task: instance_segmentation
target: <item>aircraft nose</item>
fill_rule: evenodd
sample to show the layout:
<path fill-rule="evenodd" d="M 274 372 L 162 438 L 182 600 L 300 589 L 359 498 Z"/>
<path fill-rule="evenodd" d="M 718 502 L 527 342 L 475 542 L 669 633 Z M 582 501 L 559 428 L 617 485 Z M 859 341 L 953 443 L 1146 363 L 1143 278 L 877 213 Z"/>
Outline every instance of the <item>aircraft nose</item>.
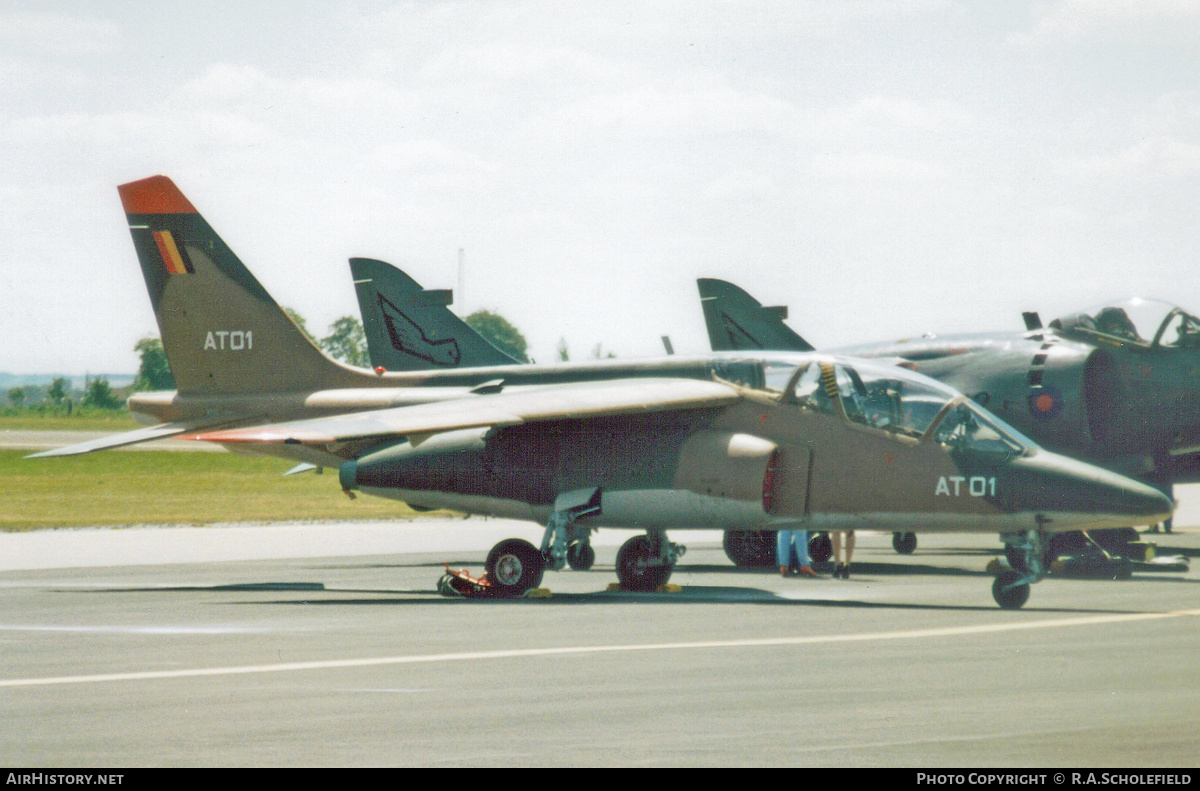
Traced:
<path fill-rule="evenodd" d="M 1174 510 L 1174 502 L 1160 491 L 1148 485 L 1090 464 L 1041 450 L 1036 456 L 1016 460 L 1017 465 L 1037 480 L 1031 499 L 1022 510 L 1032 510 L 1078 520 L 1083 524 L 1078 529 L 1155 524 L 1169 518 Z"/>

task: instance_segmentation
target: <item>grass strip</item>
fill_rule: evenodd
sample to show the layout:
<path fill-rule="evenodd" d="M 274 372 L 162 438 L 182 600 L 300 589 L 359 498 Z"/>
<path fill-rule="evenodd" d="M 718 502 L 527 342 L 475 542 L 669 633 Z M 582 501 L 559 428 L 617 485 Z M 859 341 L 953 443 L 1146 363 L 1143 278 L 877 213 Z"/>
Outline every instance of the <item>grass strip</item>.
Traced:
<path fill-rule="evenodd" d="M 63 410 L 52 412 L 40 413 L 30 410 L 14 410 L 10 409 L 0 413 L 0 430 L 31 430 L 98 431 L 109 431 L 115 433 L 145 427 L 136 421 L 127 410 L 96 410 L 80 409 L 69 415 Z"/>
<path fill-rule="evenodd" d="M 71 526 L 153 524 L 197 524 L 238 521 L 404 520 L 418 515 L 400 502 L 364 496 L 351 500 L 340 491 L 336 471 L 283 476 L 293 464 L 283 460 L 221 453 L 103 452 L 63 458 L 25 459 L 28 451 L 0 451 L 0 530 L 10 531 Z M 431 516 L 446 516 L 447 512 L 430 512 Z"/>

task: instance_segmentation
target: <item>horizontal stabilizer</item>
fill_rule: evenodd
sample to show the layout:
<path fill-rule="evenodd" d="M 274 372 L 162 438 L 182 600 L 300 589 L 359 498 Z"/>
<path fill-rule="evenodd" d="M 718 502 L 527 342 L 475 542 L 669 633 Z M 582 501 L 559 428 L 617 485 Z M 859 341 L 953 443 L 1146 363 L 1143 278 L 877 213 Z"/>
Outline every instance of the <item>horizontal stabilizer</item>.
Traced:
<path fill-rule="evenodd" d="M 40 458 L 79 455 L 95 451 L 117 448 L 175 436 L 191 431 L 195 431 L 199 426 L 195 423 L 167 423 L 107 436 L 26 456 L 25 458 Z"/>

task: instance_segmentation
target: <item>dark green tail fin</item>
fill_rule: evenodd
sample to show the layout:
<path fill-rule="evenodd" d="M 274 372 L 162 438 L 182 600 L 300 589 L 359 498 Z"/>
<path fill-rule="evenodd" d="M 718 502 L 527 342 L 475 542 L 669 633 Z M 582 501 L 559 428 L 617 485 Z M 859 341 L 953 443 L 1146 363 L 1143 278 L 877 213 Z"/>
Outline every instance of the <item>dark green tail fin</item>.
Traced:
<path fill-rule="evenodd" d="M 698 283 L 705 320 L 712 351 L 736 351 L 757 350 L 780 351 L 814 351 L 813 347 L 783 322 L 787 317 L 787 307 L 765 307 L 741 288 L 731 283 L 719 279 L 700 278 Z"/>
<path fill-rule="evenodd" d="M 160 175 L 118 187 L 176 386 L 181 393 L 257 394 L 271 392 L 295 392 L 366 385 L 375 378 L 327 358 L 285 313 L 171 181 Z"/>
<path fill-rule="evenodd" d="M 372 365 L 392 371 L 406 371 L 519 364 L 523 362 L 501 352 L 446 307 L 451 303 L 451 292 L 447 290 L 426 290 L 404 272 L 386 262 L 364 258 L 351 258 L 350 263 Z"/>

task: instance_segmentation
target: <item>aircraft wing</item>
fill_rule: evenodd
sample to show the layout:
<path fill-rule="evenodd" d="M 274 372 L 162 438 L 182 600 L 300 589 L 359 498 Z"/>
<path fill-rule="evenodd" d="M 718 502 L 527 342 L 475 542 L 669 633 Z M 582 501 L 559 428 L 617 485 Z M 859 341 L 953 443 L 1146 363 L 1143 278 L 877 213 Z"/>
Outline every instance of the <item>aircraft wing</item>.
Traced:
<path fill-rule="evenodd" d="M 735 387 L 711 381 L 680 379 L 628 379 L 537 387 L 518 392 L 481 395 L 435 403 L 250 427 L 190 433 L 181 438 L 229 444 L 298 444 L 319 446 L 406 437 L 412 439 L 463 428 L 512 425 L 547 420 L 588 418 L 729 405 L 743 397 Z"/>
<path fill-rule="evenodd" d="M 79 455 L 95 451 L 110 449 L 176 436 L 199 429 L 202 424 L 192 423 L 166 423 L 98 438 L 79 443 L 32 454 L 24 458 L 40 458 Z"/>

